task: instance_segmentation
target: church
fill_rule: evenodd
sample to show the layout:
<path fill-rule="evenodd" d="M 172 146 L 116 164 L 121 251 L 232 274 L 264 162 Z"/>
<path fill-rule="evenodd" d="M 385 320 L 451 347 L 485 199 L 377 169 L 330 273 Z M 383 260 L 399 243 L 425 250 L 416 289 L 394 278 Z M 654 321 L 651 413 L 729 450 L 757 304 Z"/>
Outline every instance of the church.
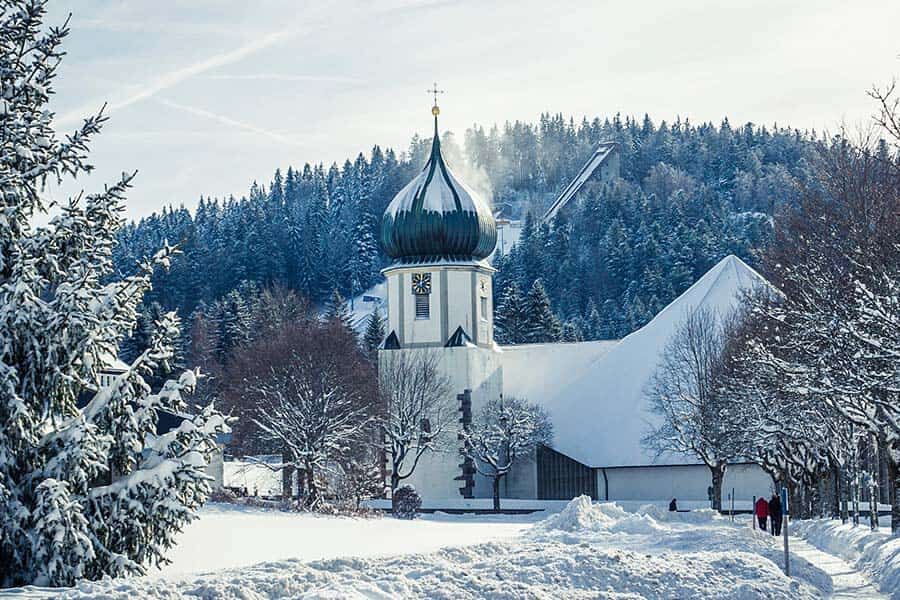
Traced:
<path fill-rule="evenodd" d="M 530 459 L 520 461 L 502 483 L 502 498 L 538 500 L 567 500 L 584 493 L 597 500 L 657 502 L 678 498 L 680 502 L 707 503 L 710 477 L 707 467 L 687 456 L 656 456 L 640 444 L 655 418 L 644 397 L 645 384 L 653 375 L 667 341 L 689 311 L 708 306 L 722 313 L 734 309 L 742 292 L 767 283 L 759 274 L 733 255 L 725 258 L 642 328 L 620 340 L 499 346 L 494 340 L 492 280 L 495 270 L 488 261 L 497 243 L 497 223 L 489 205 L 452 171 L 442 154 L 438 128 L 439 107 L 433 105 L 434 135 L 430 155 L 422 171 L 395 196 L 382 218 L 381 245 L 393 262 L 382 272 L 386 278 L 387 334 L 378 355 L 382 365 L 392 353 L 437 353 L 442 371 L 453 389 L 445 401 L 458 413 L 460 426 L 466 426 L 490 398 L 515 396 L 540 405 L 549 413 L 554 429 L 553 443 L 539 447 Z M 416 487 L 426 504 L 436 508 L 458 506 L 461 500 L 491 498 L 491 485 L 458 450 L 425 453 L 407 482 Z M 755 463 L 730 464 L 723 487 L 741 500 L 771 492 L 772 481 Z M 592 171 L 617 165 L 614 146 L 604 143 L 550 209 L 557 212 Z"/>

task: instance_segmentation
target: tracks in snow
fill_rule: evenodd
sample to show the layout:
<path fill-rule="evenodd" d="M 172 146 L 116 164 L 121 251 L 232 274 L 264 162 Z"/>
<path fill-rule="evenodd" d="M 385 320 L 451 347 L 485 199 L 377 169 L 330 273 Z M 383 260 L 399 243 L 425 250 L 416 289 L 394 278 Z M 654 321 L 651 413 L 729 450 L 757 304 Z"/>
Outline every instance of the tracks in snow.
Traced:
<path fill-rule="evenodd" d="M 830 600 L 887 600 L 887 596 L 878 591 L 866 575 L 857 570 L 843 559 L 827 553 L 816 548 L 803 539 L 792 536 L 790 540 L 790 549 L 792 554 L 803 558 L 821 569 L 830 576 L 833 588 Z"/>

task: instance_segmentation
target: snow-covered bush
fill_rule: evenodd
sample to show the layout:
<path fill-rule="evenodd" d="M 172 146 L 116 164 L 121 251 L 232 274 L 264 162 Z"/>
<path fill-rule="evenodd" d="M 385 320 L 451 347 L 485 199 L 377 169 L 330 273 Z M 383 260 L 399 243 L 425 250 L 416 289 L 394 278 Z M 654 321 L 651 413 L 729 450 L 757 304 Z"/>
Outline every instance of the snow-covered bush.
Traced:
<path fill-rule="evenodd" d="M 421 497 L 412 485 L 401 485 L 394 493 L 394 516 L 401 519 L 414 519 L 422 505 Z"/>
<path fill-rule="evenodd" d="M 166 267 L 175 250 L 167 247 L 137 266 L 135 275 L 113 280 L 112 252 L 122 220 L 121 202 L 133 176 L 127 175 L 100 193 L 70 200 L 45 227 L 33 227 L 34 217 L 49 210 L 41 194 L 48 178 L 57 180 L 89 171 L 88 144 L 106 119 L 100 112 L 60 140 L 54 131 L 49 103 L 55 72 L 63 55 L 61 44 L 69 30 L 43 27 L 46 0 L 0 0 L 0 587 L 19 584 L 68 585 L 80 579 L 143 573 L 147 564 L 165 562 L 164 552 L 209 493 L 209 478 L 204 472 L 217 432 L 226 429 L 223 417 L 210 407 L 169 433 L 155 437 L 159 411 L 184 411 L 181 392 L 194 388 L 196 374 L 187 371 L 154 394 L 144 377 L 169 367 L 178 323 L 173 313 L 158 320 L 147 350 L 108 385 L 101 384 L 100 373 L 135 326 L 137 310 L 156 266 Z"/>

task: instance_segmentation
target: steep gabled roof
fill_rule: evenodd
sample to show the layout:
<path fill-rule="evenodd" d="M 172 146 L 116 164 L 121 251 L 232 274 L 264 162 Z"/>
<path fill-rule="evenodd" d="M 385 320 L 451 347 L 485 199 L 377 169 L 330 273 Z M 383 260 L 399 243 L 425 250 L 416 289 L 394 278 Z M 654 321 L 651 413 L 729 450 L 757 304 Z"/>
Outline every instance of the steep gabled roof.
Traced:
<path fill-rule="evenodd" d="M 761 287 L 770 287 L 764 278 L 737 257 L 725 257 L 643 327 L 617 342 L 592 342 L 564 345 L 547 344 L 533 350 L 508 351 L 504 353 L 504 392 L 508 395 L 527 398 L 544 406 L 550 414 L 554 429 L 554 449 L 588 466 L 604 467 L 662 464 L 689 464 L 697 462 L 686 456 L 670 456 L 656 457 L 642 446 L 641 441 L 657 418 L 650 409 L 645 396 L 646 385 L 658 367 L 663 350 L 688 313 L 701 307 L 706 307 L 725 317 L 737 307 L 743 292 Z"/>
<path fill-rule="evenodd" d="M 602 165 L 619 150 L 616 142 L 602 142 L 581 169 L 574 179 L 567 185 L 545 213 L 542 218 L 543 221 L 549 221 L 553 219 L 561 209 L 567 205 L 577 194 L 588 180 L 592 177 L 598 167 Z"/>

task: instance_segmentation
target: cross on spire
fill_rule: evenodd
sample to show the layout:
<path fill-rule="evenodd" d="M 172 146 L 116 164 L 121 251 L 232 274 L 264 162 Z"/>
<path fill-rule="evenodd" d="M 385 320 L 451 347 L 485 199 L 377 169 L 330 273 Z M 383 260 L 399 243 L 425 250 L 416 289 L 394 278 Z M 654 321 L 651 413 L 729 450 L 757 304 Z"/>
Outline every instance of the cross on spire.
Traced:
<path fill-rule="evenodd" d="M 434 104 L 432 109 L 432 113 L 436 116 L 439 114 L 438 101 L 437 103 L 438 94 L 444 94 L 446 90 L 438 89 L 436 81 L 431 89 L 426 90 L 426 92 L 433 95 L 434 100 Z"/>

